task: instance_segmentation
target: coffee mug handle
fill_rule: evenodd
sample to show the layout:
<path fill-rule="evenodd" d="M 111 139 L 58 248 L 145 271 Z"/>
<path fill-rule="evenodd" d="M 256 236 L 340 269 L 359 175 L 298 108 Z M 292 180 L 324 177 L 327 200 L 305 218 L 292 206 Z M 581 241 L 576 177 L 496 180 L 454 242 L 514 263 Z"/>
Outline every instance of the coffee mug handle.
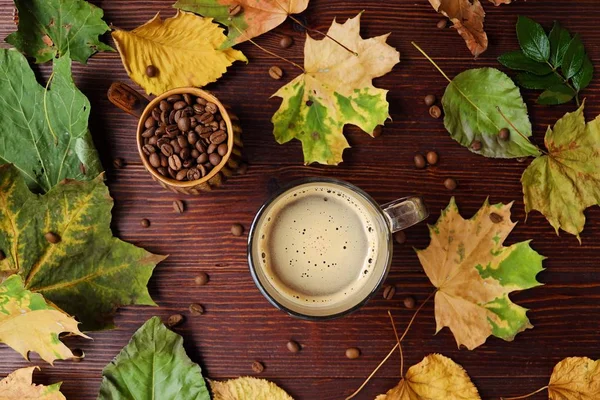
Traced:
<path fill-rule="evenodd" d="M 422 221 L 428 217 L 429 213 L 421 197 L 414 196 L 404 198 L 382 205 L 383 211 L 387 218 L 390 225 L 390 228 L 393 233 L 410 227 Z"/>

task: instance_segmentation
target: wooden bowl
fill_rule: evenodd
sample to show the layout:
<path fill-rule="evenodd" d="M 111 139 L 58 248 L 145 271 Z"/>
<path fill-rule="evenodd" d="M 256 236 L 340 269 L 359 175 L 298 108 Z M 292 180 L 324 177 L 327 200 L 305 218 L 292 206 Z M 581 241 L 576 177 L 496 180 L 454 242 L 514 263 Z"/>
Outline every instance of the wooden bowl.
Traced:
<path fill-rule="evenodd" d="M 242 131 L 237 116 L 226 106 L 210 93 L 194 87 L 184 87 L 168 91 L 155 98 L 147 105 L 142 113 L 137 126 L 136 141 L 141 160 L 145 168 L 160 185 L 171 191 L 191 195 L 198 195 L 205 191 L 209 191 L 220 186 L 239 168 L 242 157 L 242 146 L 241 135 Z M 153 109 L 159 105 L 160 101 L 172 95 L 185 93 L 203 98 L 217 105 L 227 127 L 228 138 L 227 139 L 228 151 L 222 158 L 221 162 L 216 166 L 205 176 L 200 179 L 192 181 L 178 181 L 162 175 L 150 164 L 142 150 L 143 142 L 142 133 L 145 129 L 144 122 L 150 115 Z"/>

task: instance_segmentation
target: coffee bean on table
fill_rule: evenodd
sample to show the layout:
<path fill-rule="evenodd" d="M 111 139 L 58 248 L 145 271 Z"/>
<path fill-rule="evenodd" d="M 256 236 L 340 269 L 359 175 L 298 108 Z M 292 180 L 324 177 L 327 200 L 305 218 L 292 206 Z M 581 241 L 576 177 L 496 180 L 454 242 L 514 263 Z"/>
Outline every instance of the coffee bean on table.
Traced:
<path fill-rule="evenodd" d="M 360 357 L 361 353 L 359 349 L 355 347 L 347 348 L 345 354 L 348 359 L 356 359 Z"/>
<path fill-rule="evenodd" d="M 457 181 L 452 178 L 448 178 L 444 180 L 444 186 L 450 191 L 452 191 L 456 189 L 457 187 Z"/>
<path fill-rule="evenodd" d="M 477 140 L 473 140 L 470 145 L 470 147 L 473 151 L 477 151 L 481 150 L 482 146 L 482 145 L 481 141 Z"/>
<path fill-rule="evenodd" d="M 115 158 L 113 161 L 113 166 L 118 169 L 120 169 L 124 167 L 125 163 L 123 158 Z"/>
<path fill-rule="evenodd" d="M 209 280 L 209 278 L 208 274 L 204 272 L 200 272 L 195 278 L 195 283 L 198 285 L 203 286 L 207 284 Z"/>
<path fill-rule="evenodd" d="M 416 302 L 415 298 L 411 296 L 407 296 L 403 301 L 404 305 L 407 309 L 412 309 L 415 307 L 416 303 Z"/>
<path fill-rule="evenodd" d="M 145 218 L 141 220 L 140 223 L 142 227 L 147 228 L 149 227 L 151 223 L 149 222 L 151 221 Z"/>
<path fill-rule="evenodd" d="M 499 139 L 503 141 L 508 141 L 510 138 L 510 130 L 507 128 L 501 128 L 499 132 Z"/>
<path fill-rule="evenodd" d="M 148 65 L 146 68 L 146 75 L 149 77 L 154 77 L 157 75 L 158 71 L 158 69 L 153 65 Z"/>
<path fill-rule="evenodd" d="M 167 320 L 166 325 L 170 328 L 175 327 L 181 324 L 184 320 L 184 319 L 183 315 L 179 314 L 173 314 L 175 315 L 171 315 Z"/>
<path fill-rule="evenodd" d="M 243 234 L 244 230 L 243 226 L 241 224 L 237 223 L 236 223 L 232 225 L 231 229 L 231 233 L 235 236 L 240 236 Z"/>
<path fill-rule="evenodd" d="M 60 242 L 61 242 L 61 237 L 57 234 L 53 232 L 47 232 L 44 236 L 47 241 L 52 244 L 56 244 Z"/>
<path fill-rule="evenodd" d="M 269 70 L 269 74 L 271 78 L 277 80 L 281 79 L 283 75 L 283 71 L 280 67 L 276 66 L 272 66 Z"/>
<path fill-rule="evenodd" d="M 426 157 L 428 164 L 432 165 L 436 165 L 438 161 L 438 155 L 437 153 L 433 151 L 429 151 L 428 153 L 427 151 Z"/>
<path fill-rule="evenodd" d="M 189 310 L 192 315 L 201 315 L 204 313 L 204 309 L 202 305 L 196 303 L 192 303 L 189 307 Z"/>
<path fill-rule="evenodd" d="M 161 160 L 160 156 L 156 153 L 155 152 L 151 154 L 149 158 L 149 161 L 152 166 L 152 167 L 157 168 L 161 166 Z"/>
<path fill-rule="evenodd" d="M 404 244 L 406 241 L 406 235 L 404 231 L 399 231 L 395 233 L 394 232 L 394 237 L 395 241 L 399 244 Z"/>
<path fill-rule="evenodd" d="M 176 200 L 174 201 L 173 202 L 173 208 L 175 212 L 180 214 L 184 212 L 185 210 L 185 206 L 182 200 Z"/>
<path fill-rule="evenodd" d="M 291 46 L 293 43 L 293 39 L 292 37 L 288 35 L 284 35 L 280 40 L 279 44 L 281 48 L 285 49 L 291 47 Z"/>
<path fill-rule="evenodd" d="M 395 286 L 391 285 L 385 285 L 384 288 L 383 295 L 384 299 L 389 300 L 391 300 L 394 296 L 396 291 Z"/>
<path fill-rule="evenodd" d="M 447 19 L 440 19 L 436 25 L 438 29 L 443 29 L 447 27 L 448 21 Z"/>
<path fill-rule="evenodd" d="M 264 366 L 261 362 L 257 361 L 254 361 L 251 366 L 252 370 L 256 373 L 260 373 L 264 371 L 265 367 Z"/>
<path fill-rule="evenodd" d="M 287 345 L 286 346 L 289 351 L 293 353 L 298 353 L 301 349 L 301 348 L 300 344 L 295 341 L 291 340 L 287 343 Z"/>
<path fill-rule="evenodd" d="M 426 167 L 426 161 L 423 155 L 421 154 L 416 154 L 414 157 L 414 163 L 416 168 L 418 169 L 422 169 Z"/>
<path fill-rule="evenodd" d="M 430 116 L 436 119 L 440 118 L 442 114 L 441 108 L 436 105 L 434 105 L 430 107 L 429 112 Z"/>
<path fill-rule="evenodd" d="M 424 101 L 426 105 L 430 107 L 435 104 L 436 100 L 436 96 L 431 94 L 430 94 L 426 96 L 425 95 Z"/>

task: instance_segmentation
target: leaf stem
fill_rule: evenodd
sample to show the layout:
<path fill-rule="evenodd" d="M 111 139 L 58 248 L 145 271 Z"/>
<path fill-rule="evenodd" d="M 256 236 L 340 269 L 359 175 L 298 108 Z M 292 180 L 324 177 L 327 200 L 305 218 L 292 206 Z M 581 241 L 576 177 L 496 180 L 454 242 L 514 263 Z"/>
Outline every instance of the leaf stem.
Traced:
<path fill-rule="evenodd" d="M 47 81 L 43 97 L 43 103 L 44 111 L 46 122 L 48 125 L 50 131 L 54 139 L 54 144 L 57 145 L 58 143 L 58 138 L 52 127 L 51 123 L 50 122 L 49 115 L 47 107 L 47 94 L 51 83 L 54 77 L 55 73 L 54 71 L 53 71 Z"/>
<path fill-rule="evenodd" d="M 545 386 L 535 391 L 528 394 L 522 396 L 512 397 L 501 397 L 501 400 L 518 400 L 528 398 L 546 389 L 548 389 L 548 386 Z"/>
<path fill-rule="evenodd" d="M 337 40 L 327 34 L 316 29 L 310 28 L 306 26 L 300 21 L 296 18 L 291 15 L 288 15 L 289 18 L 302 27 L 308 31 L 311 32 L 319 34 L 330 39 L 343 48 L 355 56 L 359 55 L 357 52 L 352 50 Z"/>
<path fill-rule="evenodd" d="M 394 332 L 397 342 L 399 350 L 401 363 L 400 364 L 400 377 L 402 378 L 404 377 L 403 372 L 404 363 L 403 354 L 403 350 L 400 341 L 391 312 L 388 309 L 388 313 Z"/>
<path fill-rule="evenodd" d="M 579 92 L 569 83 L 569 79 L 564 77 L 564 76 L 557 71 L 558 67 L 554 67 L 549 61 L 546 61 L 547 65 L 550 66 L 550 67 L 556 76 L 563 81 L 563 85 L 564 84 L 572 90 L 575 94 L 575 98 L 577 107 L 581 106 L 580 105 L 580 101 L 578 96 Z"/>
<path fill-rule="evenodd" d="M 505 115 L 502 111 L 499 106 L 496 106 L 496 108 L 502 117 L 519 135 L 525 140 L 532 144 L 539 151 L 544 155 L 548 155 L 548 153 L 532 142 L 531 141 L 528 137 L 521 133 L 515 126 Z"/>
<path fill-rule="evenodd" d="M 452 83 L 452 81 L 438 65 L 423 51 L 415 42 L 411 42 L 412 45 L 423 54 L 423 56 L 427 58 L 434 66 L 443 76 L 443 77 L 447 79 L 449 83 Z"/>

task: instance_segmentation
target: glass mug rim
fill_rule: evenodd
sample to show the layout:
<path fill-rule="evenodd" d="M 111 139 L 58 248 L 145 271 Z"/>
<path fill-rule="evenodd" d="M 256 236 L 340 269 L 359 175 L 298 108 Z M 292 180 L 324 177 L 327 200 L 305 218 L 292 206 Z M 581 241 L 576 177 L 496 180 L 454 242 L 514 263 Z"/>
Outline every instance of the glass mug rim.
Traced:
<path fill-rule="evenodd" d="M 382 205 L 377 202 L 366 192 L 360 188 L 346 181 L 334 178 L 326 177 L 307 177 L 292 181 L 284 185 L 268 198 L 258 210 L 252 222 L 248 235 L 248 239 L 247 256 L 250 273 L 255 284 L 263 296 L 276 308 L 294 317 L 305 320 L 312 321 L 323 321 L 337 319 L 350 314 L 356 311 L 363 306 L 376 294 L 383 284 L 388 275 L 391 268 L 393 252 L 393 234 L 392 227 Z M 360 196 L 370 204 L 377 212 L 377 216 L 387 229 L 387 258 L 385 267 L 376 283 L 368 294 L 360 301 L 351 307 L 342 311 L 328 315 L 309 315 L 293 310 L 277 301 L 267 290 L 257 274 L 257 266 L 253 259 L 253 252 L 254 238 L 260 220 L 267 208 L 289 190 L 307 183 L 328 183 L 338 185 L 350 190 Z"/>

